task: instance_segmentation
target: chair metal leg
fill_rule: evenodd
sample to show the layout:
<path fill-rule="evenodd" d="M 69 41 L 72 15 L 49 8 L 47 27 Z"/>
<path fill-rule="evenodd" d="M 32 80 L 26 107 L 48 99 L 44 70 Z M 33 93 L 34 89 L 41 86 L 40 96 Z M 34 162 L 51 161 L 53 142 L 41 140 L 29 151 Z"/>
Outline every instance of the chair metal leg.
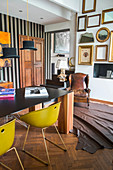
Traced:
<path fill-rule="evenodd" d="M 22 150 L 24 151 L 24 149 L 27 138 L 30 127 L 30 125 L 28 125 L 28 126 L 25 138 Z"/>
<path fill-rule="evenodd" d="M 24 170 L 24 168 L 20 158 L 17 151 L 15 147 L 12 148 L 7 151 L 8 152 L 12 150 L 14 150 L 18 159 L 21 166 L 22 170 Z M 0 163 L 1 165 L 10 170 L 13 170 L 1 162 Z"/>
<path fill-rule="evenodd" d="M 63 144 L 65 148 L 64 151 L 67 151 L 66 145 L 65 144 L 57 128 L 55 124 L 54 125 L 56 130 L 59 137 L 62 142 L 62 144 Z"/>
<path fill-rule="evenodd" d="M 29 130 L 30 126 L 31 125 L 29 125 L 27 130 L 24 142 L 22 150 L 24 152 L 30 156 L 35 159 L 48 166 L 49 164 L 41 159 L 32 154 L 23 148 L 25 148 L 25 146 L 26 142 Z"/>
<path fill-rule="evenodd" d="M 20 158 L 18 153 L 15 147 L 14 147 L 10 149 L 9 148 L 8 152 L 14 149 L 15 152 L 19 162 L 21 166 L 22 170 L 24 170 L 24 168 Z"/>
<path fill-rule="evenodd" d="M 12 115 L 16 120 L 18 123 L 27 128 L 28 128 L 28 125 L 24 122 L 19 119 L 16 115 Z M 17 113 L 17 115 L 18 115 L 18 114 Z"/>
<path fill-rule="evenodd" d="M 46 140 L 44 132 L 44 129 L 42 129 L 42 132 L 44 141 L 46 152 L 49 164 L 50 164 L 50 160 L 48 151 L 47 147 Z"/>
<path fill-rule="evenodd" d="M 1 162 L 0 163 L 1 165 L 7 169 L 11 170 L 13 170 Z"/>
<path fill-rule="evenodd" d="M 65 151 L 67 151 L 67 149 L 61 136 L 55 124 L 54 124 L 56 131 L 59 137 L 65 148 L 62 147 L 55 143 L 49 139 L 45 137 L 45 141 L 46 140 L 57 147 Z"/>

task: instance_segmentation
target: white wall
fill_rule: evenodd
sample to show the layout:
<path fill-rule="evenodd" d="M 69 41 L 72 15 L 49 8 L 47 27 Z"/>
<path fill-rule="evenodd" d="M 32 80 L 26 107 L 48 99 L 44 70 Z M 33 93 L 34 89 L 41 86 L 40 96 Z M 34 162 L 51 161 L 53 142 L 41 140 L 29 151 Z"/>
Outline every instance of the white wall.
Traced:
<path fill-rule="evenodd" d="M 110 38 L 105 42 L 103 43 L 99 43 L 96 39 L 96 32 L 97 32 L 99 28 L 103 27 L 107 27 L 110 31 L 113 30 L 113 23 L 109 24 L 101 24 L 100 27 L 88 28 L 87 28 L 85 32 L 81 31 L 82 32 L 77 32 L 77 40 L 76 55 L 76 59 L 75 68 L 76 72 L 81 72 L 89 74 L 90 79 L 89 84 L 89 86 L 91 90 L 91 96 L 89 97 L 96 99 L 108 101 L 113 102 L 113 80 L 108 79 L 94 78 L 93 77 L 93 72 L 95 60 L 95 46 L 98 45 L 107 44 L 108 46 L 108 58 L 109 56 Z M 93 65 L 91 66 L 82 65 L 78 65 L 78 46 L 81 45 L 87 45 L 85 44 L 90 45 L 94 45 L 93 60 Z M 97 14 L 102 14 L 102 10 L 106 9 L 113 8 L 113 0 L 96 0 L 96 11 L 94 12 L 83 14 L 89 16 Z M 89 43 L 79 44 L 80 35 L 86 32 L 92 32 L 94 36 L 95 42 L 93 43 Z M 82 0 L 80 0 L 80 13 L 79 11 L 78 16 L 82 16 Z M 103 62 L 104 63 L 108 63 L 109 62 Z M 103 63 L 102 62 L 99 62 L 99 63 Z M 113 64 L 113 63 L 109 63 L 111 64 Z"/>
<path fill-rule="evenodd" d="M 75 12 L 79 12 L 79 2 L 81 1 L 77 0 L 48 0 L 50 1 L 60 5 Z"/>

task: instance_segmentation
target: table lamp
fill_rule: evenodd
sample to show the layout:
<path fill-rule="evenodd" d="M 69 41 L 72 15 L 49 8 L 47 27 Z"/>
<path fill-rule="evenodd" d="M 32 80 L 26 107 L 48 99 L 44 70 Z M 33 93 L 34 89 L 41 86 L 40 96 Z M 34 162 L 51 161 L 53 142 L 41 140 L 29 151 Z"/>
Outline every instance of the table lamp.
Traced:
<path fill-rule="evenodd" d="M 60 80 L 60 82 L 63 82 L 67 80 L 66 77 L 68 76 L 65 74 L 65 70 L 68 69 L 68 65 L 66 59 L 58 59 L 57 61 L 56 68 L 61 69 L 60 75 L 58 75 L 58 77 Z"/>

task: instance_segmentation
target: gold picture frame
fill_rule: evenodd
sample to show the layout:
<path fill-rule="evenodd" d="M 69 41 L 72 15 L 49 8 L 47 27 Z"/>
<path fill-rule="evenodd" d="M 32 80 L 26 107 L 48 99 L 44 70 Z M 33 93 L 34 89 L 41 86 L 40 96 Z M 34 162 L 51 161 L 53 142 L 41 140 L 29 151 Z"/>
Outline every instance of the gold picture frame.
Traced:
<path fill-rule="evenodd" d="M 96 50 L 95 57 L 95 61 L 107 61 L 108 49 L 108 45 L 96 45 Z"/>
<path fill-rule="evenodd" d="M 89 2 L 87 1 L 89 7 L 89 3 L 93 3 L 93 4 L 91 4 L 91 7 L 89 9 L 87 9 L 87 4 L 86 4 L 86 0 L 83 0 L 83 3 L 82 3 L 82 13 L 90 13 L 90 12 L 94 12 L 96 10 L 96 0 L 89 0 Z M 92 7 L 93 6 L 93 7 Z"/>
<path fill-rule="evenodd" d="M 92 65 L 93 57 L 93 45 L 87 45 L 85 46 L 79 46 L 79 55 L 77 56 L 79 56 L 78 60 L 78 64 L 81 65 Z"/>
<path fill-rule="evenodd" d="M 97 27 L 100 26 L 101 16 L 101 14 L 95 14 L 97 15 L 88 16 L 87 19 L 87 28 Z"/>
<path fill-rule="evenodd" d="M 105 10 L 102 11 L 102 24 L 104 24 L 113 23 L 113 8 Z"/>
<path fill-rule="evenodd" d="M 80 31 L 86 31 L 86 25 L 87 19 L 87 15 L 83 15 L 85 16 L 79 16 L 78 19 L 78 24 L 77 29 L 78 33 Z"/>
<path fill-rule="evenodd" d="M 97 41 L 102 42 L 104 42 L 108 40 L 110 35 L 110 30 L 108 28 L 104 27 L 101 28 L 97 31 L 96 36 Z"/>
<path fill-rule="evenodd" d="M 113 31 L 111 31 L 110 43 L 110 47 L 109 58 L 109 62 L 113 62 Z"/>

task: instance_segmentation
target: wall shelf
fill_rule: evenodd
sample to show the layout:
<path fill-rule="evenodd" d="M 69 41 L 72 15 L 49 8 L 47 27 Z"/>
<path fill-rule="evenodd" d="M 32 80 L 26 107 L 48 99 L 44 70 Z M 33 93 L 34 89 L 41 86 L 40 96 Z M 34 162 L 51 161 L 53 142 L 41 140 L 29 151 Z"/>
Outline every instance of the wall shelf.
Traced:
<path fill-rule="evenodd" d="M 109 70 L 113 72 L 113 64 L 111 64 L 103 63 L 105 64 L 101 63 L 94 63 L 94 68 L 93 77 L 96 78 L 109 79 L 113 79 L 113 78 L 109 77 L 107 77 L 107 71 Z"/>

